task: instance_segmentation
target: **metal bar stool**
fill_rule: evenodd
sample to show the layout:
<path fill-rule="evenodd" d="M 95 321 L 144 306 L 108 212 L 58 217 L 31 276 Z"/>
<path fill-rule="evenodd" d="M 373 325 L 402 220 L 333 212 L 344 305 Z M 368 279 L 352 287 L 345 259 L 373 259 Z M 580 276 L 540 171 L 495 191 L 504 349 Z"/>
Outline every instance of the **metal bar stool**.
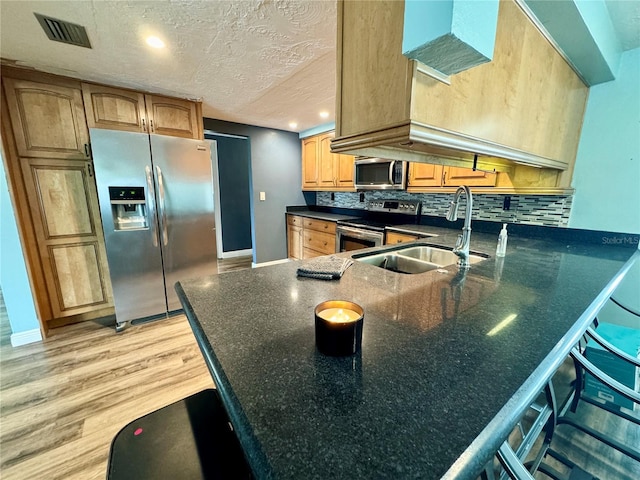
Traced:
<path fill-rule="evenodd" d="M 169 405 L 133 421 L 120 430 L 112 441 L 109 458 L 107 476 L 108 480 L 183 479 L 187 480 L 214 479 L 252 479 L 251 473 L 239 443 L 233 431 L 216 389 L 208 389 Z"/>

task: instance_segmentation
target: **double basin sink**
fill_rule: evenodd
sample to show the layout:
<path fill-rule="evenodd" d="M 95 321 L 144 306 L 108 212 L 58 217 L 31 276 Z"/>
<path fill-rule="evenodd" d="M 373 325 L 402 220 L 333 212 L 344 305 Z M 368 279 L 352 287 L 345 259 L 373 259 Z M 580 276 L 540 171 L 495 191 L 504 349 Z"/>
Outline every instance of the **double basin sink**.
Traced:
<path fill-rule="evenodd" d="M 394 272 L 406 274 L 417 274 L 456 264 L 459 258 L 452 250 L 444 247 L 426 244 L 415 244 L 411 246 L 401 247 L 396 247 L 382 251 L 373 252 L 353 255 L 352 259 L 365 263 L 379 267 Z M 475 264 L 489 258 L 489 256 L 481 253 L 473 253 L 469 255 L 469 264 Z"/>

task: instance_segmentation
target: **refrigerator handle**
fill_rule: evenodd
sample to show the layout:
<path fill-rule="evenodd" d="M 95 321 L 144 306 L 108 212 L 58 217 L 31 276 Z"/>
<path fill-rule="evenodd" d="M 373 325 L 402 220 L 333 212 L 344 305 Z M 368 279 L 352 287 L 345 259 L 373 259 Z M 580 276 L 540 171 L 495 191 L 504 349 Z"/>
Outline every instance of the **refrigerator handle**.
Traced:
<path fill-rule="evenodd" d="M 154 189 L 151 176 L 151 169 L 149 166 L 145 166 L 145 170 L 148 190 L 148 194 L 149 210 L 153 212 L 153 218 L 149 220 L 152 226 L 151 229 L 153 245 L 154 247 L 158 247 L 157 217 L 154 202 Z"/>
<path fill-rule="evenodd" d="M 167 222 L 166 218 L 165 201 L 165 193 L 162 172 L 159 166 L 156 166 L 157 179 L 159 190 L 159 207 L 161 219 L 162 239 L 163 245 L 167 245 L 168 243 Z"/>

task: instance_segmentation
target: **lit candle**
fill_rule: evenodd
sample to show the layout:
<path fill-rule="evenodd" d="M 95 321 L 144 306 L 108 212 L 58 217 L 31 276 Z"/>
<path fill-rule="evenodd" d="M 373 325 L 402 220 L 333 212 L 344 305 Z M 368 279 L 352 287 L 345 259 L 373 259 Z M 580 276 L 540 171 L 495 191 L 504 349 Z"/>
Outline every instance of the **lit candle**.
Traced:
<path fill-rule="evenodd" d="M 319 312 L 318 316 L 328 321 L 338 323 L 343 323 L 350 322 L 358 320 L 362 316 L 358 312 L 345 308 L 328 308 Z"/>
<path fill-rule="evenodd" d="M 359 305 L 347 301 L 334 300 L 321 303 L 315 308 L 315 323 L 316 345 L 321 352 L 330 355 L 337 356 L 350 355 L 355 353 L 361 348 L 363 320 L 363 310 Z"/>

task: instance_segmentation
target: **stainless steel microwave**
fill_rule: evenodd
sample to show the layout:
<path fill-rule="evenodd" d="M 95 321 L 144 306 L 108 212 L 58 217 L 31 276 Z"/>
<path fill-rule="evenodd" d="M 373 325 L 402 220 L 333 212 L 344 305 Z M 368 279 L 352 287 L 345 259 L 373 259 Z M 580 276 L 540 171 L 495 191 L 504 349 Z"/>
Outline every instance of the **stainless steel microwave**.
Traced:
<path fill-rule="evenodd" d="M 355 185 L 357 190 L 403 190 L 406 188 L 407 166 L 407 162 L 378 158 L 374 158 L 358 157 L 355 161 Z"/>

